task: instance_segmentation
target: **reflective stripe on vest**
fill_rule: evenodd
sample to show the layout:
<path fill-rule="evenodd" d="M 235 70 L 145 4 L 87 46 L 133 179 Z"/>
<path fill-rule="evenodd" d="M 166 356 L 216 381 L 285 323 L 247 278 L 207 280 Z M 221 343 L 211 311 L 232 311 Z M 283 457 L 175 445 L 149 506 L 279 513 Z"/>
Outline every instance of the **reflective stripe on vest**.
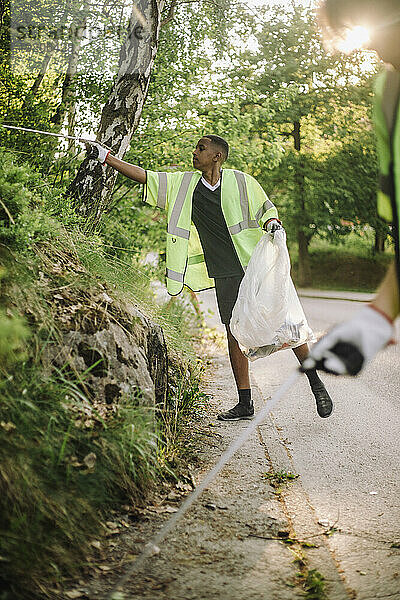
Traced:
<path fill-rule="evenodd" d="M 275 206 L 273 204 L 268 198 L 264 203 L 262 207 L 258 210 L 255 216 L 256 221 L 259 221 L 261 218 L 267 211 Z"/>
<path fill-rule="evenodd" d="M 254 228 L 259 228 L 258 221 L 250 219 L 250 212 L 246 181 L 244 173 L 238 171 L 234 171 L 235 176 L 239 190 L 240 202 L 242 213 L 243 220 L 236 224 L 228 227 L 229 233 L 232 235 L 238 234 L 245 229 Z"/>
<path fill-rule="evenodd" d="M 165 209 L 166 204 L 167 192 L 167 173 L 163 172 L 159 172 L 158 175 L 159 182 L 157 200 L 157 207 L 162 208 L 160 209 Z"/>
<path fill-rule="evenodd" d="M 183 177 L 170 217 L 167 230 L 170 234 L 174 236 L 183 238 L 188 240 L 190 236 L 190 231 L 179 227 L 177 225 L 183 208 L 187 193 L 191 180 L 195 173 L 186 172 Z"/>
<path fill-rule="evenodd" d="M 259 228 L 258 220 L 266 211 L 274 206 L 268 198 L 264 203 L 257 213 L 255 220 L 250 219 L 250 211 L 246 181 L 244 173 L 237 171 L 234 172 L 238 187 L 243 220 L 238 223 L 228 227 L 229 233 L 233 235 L 237 234 L 246 229 L 255 228 Z M 185 239 L 189 239 L 190 235 L 190 231 L 177 226 L 186 198 L 187 192 L 191 182 L 194 173 L 188 172 L 184 174 L 170 217 L 167 230 L 171 235 Z M 163 180 L 159 179 L 159 197 L 163 198 L 166 197 L 166 174 L 160 172 L 159 175 L 165 175 L 165 184 Z M 160 189 L 163 185 L 163 190 Z"/>
<path fill-rule="evenodd" d="M 183 284 L 184 280 L 184 275 L 183 273 L 179 273 L 168 268 L 166 270 L 166 276 L 171 280 L 179 282 Z"/>

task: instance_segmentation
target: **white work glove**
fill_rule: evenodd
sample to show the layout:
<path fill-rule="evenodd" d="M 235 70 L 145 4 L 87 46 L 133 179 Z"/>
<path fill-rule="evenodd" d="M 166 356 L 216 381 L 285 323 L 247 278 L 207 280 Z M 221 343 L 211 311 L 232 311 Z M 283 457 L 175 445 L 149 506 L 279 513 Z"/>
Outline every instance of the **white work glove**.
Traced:
<path fill-rule="evenodd" d="M 390 319 L 371 306 L 367 306 L 358 311 L 353 318 L 336 326 L 312 348 L 309 355 L 302 365 L 302 371 L 313 369 L 320 369 L 338 375 L 356 375 L 382 349 L 386 347 L 392 339 L 394 334 L 394 328 Z"/>
<path fill-rule="evenodd" d="M 275 231 L 284 229 L 279 219 L 275 218 L 271 218 L 264 224 L 263 228 L 266 232 L 272 234 L 270 235 L 274 235 Z"/>
<path fill-rule="evenodd" d="M 97 159 L 103 165 L 104 165 L 108 155 L 110 154 L 110 150 L 107 148 L 96 142 L 91 142 L 85 141 L 86 150 L 90 153 L 90 158 Z"/>

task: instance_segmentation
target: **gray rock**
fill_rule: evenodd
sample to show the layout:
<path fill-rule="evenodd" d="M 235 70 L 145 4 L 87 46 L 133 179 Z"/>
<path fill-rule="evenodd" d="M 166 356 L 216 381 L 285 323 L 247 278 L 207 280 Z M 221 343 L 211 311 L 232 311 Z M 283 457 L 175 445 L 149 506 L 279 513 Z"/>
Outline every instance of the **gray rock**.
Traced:
<path fill-rule="evenodd" d="M 89 399 L 96 400 L 111 405 L 124 395 L 131 396 L 138 405 L 155 407 L 164 403 L 167 391 L 168 357 L 163 332 L 160 326 L 153 322 L 131 303 L 120 304 L 114 301 L 107 306 L 96 304 L 88 305 L 83 319 L 74 319 L 76 330 L 66 327 L 64 332 L 61 321 L 60 327 L 62 332 L 60 345 L 49 347 L 46 352 L 45 361 L 49 367 L 53 365 L 83 377 L 85 392 Z M 68 310 L 64 303 L 63 310 Z"/>

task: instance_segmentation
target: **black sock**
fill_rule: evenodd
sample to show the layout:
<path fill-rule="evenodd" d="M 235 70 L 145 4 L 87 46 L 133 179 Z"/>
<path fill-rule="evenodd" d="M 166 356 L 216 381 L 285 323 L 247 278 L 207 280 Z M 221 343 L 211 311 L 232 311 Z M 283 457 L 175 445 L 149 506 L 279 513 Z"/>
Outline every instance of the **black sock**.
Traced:
<path fill-rule="evenodd" d="M 239 398 L 239 403 L 247 406 L 251 406 L 252 405 L 251 394 L 251 389 L 240 389 L 238 390 Z"/>
<path fill-rule="evenodd" d="M 311 370 L 309 370 L 305 373 L 309 381 L 310 385 L 312 388 L 316 385 L 321 384 L 323 385 L 323 383 L 319 377 L 315 368 Z"/>

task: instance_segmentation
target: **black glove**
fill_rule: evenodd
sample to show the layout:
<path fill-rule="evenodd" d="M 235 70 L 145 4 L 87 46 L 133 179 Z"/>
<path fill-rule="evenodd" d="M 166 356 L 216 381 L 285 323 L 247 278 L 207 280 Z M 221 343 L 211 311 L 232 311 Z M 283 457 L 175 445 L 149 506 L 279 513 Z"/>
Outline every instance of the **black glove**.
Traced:
<path fill-rule="evenodd" d="M 275 218 L 271 218 L 264 224 L 263 228 L 266 232 L 271 234 L 274 235 L 274 233 L 278 230 L 282 230 L 284 229 L 279 219 Z"/>

